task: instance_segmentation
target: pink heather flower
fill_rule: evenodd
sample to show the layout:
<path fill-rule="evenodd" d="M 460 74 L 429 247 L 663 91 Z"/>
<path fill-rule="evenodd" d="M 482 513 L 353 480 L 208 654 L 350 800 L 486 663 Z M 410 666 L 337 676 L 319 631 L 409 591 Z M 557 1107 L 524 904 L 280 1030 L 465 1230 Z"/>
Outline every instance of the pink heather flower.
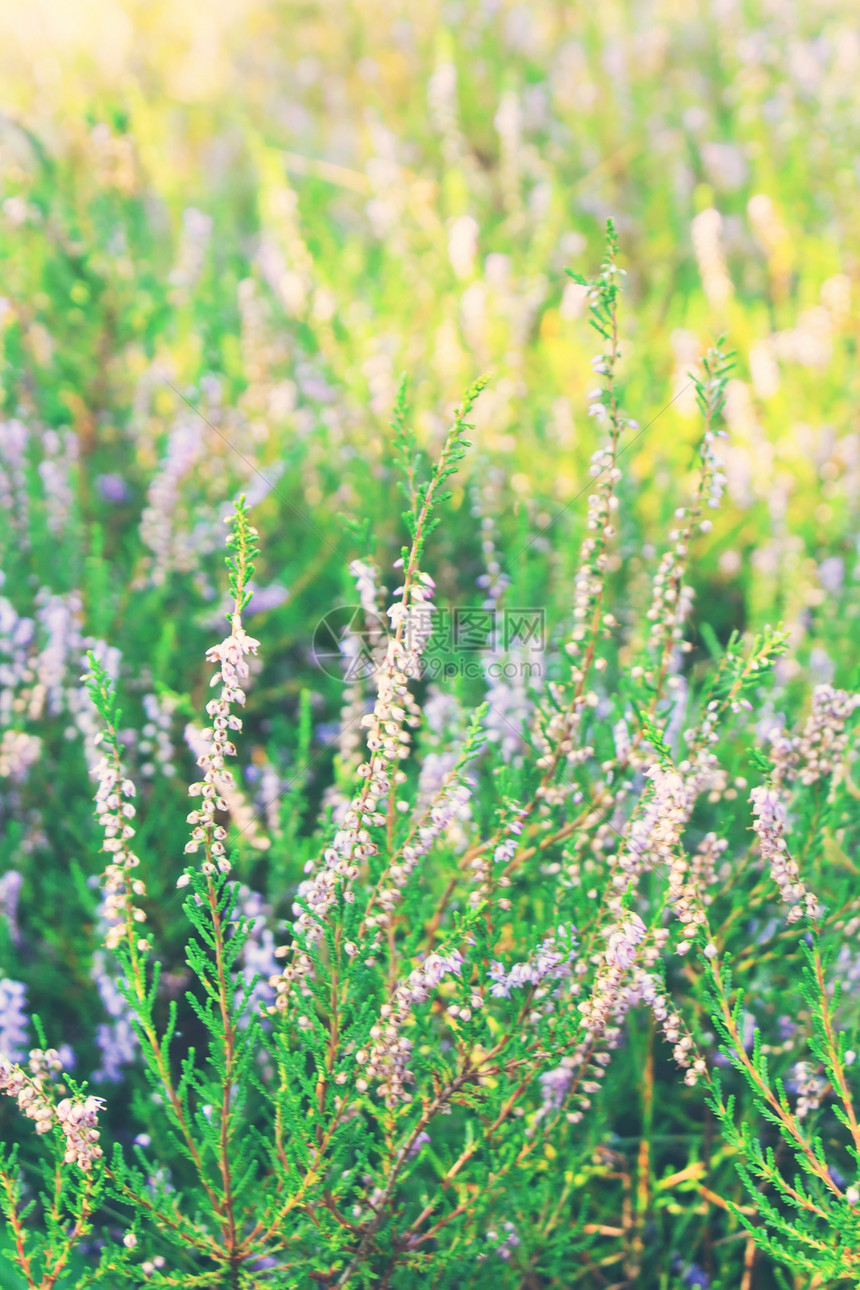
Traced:
<path fill-rule="evenodd" d="M 360 786 L 339 819 L 339 826 L 314 875 L 301 884 L 298 893 L 311 912 L 295 904 L 295 932 L 316 941 L 322 937 L 324 921 L 342 886 L 347 888 L 344 899 L 355 900 L 348 886 L 359 874 L 361 863 L 377 853 L 370 830 L 385 826 L 386 816 L 381 808 L 388 799 L 399 762 L 409 755 L 411 739 L 408 727 L 418 725 L 421 718 L 407 682 L 421 675 L 421 658 L 432 631 L 433 605 L 422 601 L 429 585 L 418 572 L 402 594 L 412 596 L 412 605 L 397 600 L 387 611 L 393 627 L 376 673 L 377 695 L 373 710 L 362 718 L 361 724 L 367 731 L 368 758 L 355 769 Z M 411 854 L 404 846 L 401 865 L 408 871 L 437 835 L 463 800 L 464 786 L 450 786 L 450 799 L 436 804 L 436 814 L 418 829 L 417 842 L 410 840 Z M 277 1007 L 286 1008 L 289 989 L 296 967 L 288 964 L 278 991 Z M 379 895 L 380 904 L 393 903 L 395 883 L 389 883 Z"/>
<path fill-rule="evenodd" d="M 148 580 L 153 585 L 163 585 L 172 570 L 188 571 L 194 568 L 202 551 L 214 549 L 221 537 L 217 524 L 200 524 L 193 530 L 187 511 L 181 504 L 181 487 L 183 479 L 190 475 L 206 452 L 205 427 L 183 415 L 178 424 L 171 428 L 166 455 L 148 489 L 147 502 L 141 517 L 140 534 L 142 541 L 153 554 Z"/>
<path fill-rule="evenodd" d="M 564 1065 L 559 1066 L 541 1074 L 539 1078 L 544 1106 L 547 1110 L 558 1110 L 562 1105 L 572 1085 L 574 1072 L 568 1067 Z"/>
<path fill-rule="evenodd" d="M 0 738 L 0 777 L 9 779 L 14 783 L 23 783 L 31 766 L 39 759 L 42 749 L 42 739 L 38 736 L 15 730 L 7 729 Z"/>
<path fill-rule="evenodd" d="M 108 964 L 104 952 L 100 950 L 93 955 L 91 975 L 97 986 L 105 1010 L 111 1019 L 109 1023 L 99 1024 L 96 1037 L 102 1056 L 100 1068 L 94 1074 L 94 1079 L 116 1082 L 122 1078 L 122 1067 L 134 1061 L 139 1041 L 132 1025 L 132 1011 L 118 987 L 115 972 Z"/>
<path fill-rule="evenodd" d="M 415 1005 L 427 1001 L 446 975 L 461 976 L 464 959 L 460 951 L 455 949 L 445 954 L 432 953 L 404 979 L 397 983 L 387 1004 L 383 1005 L 378 1022 L 371 1028 L 370 1035 L 373 1045 L 369 1052 L 361 1049 L 356 1055 L 357 1064 L 364 1068 L 357 1085 L 360 1091 L 366 1089 L 370 1078 L 379 1080 L 379 1090 L 389 1108 L 412 1099 L 403 1086 L 414 1078 L 408 1066 L 413 1044 L 400 1031 Z"/>
<path fill-rule="evenodd" d="M 66 1139 L 65 1163 L 76 1163 L 84 1172 L 88 1172 L 95 1160 L 101 1158 L 102 1151 L 98 1144 L 99 1134 L 97 1127 L 98 1112 L 105 1104 L 102 1098 L 88 1097 L 82 1101 L 65 1098 L 56 1106 L 56 1115 Z"/>
<path fill-rule="evenodd" d="M 560 979 L 570 976 L 571 969 L 569 965 L 575 957 L 575 949 L 563 949 L 562 942 L 572 940 L 576 930 L 573 926 L 566 928 L 558 927 L 558 932 L 549 934 L 524 963 L 516 963 L 507 971 L 497 962 L 491 963 L 489 974 L 491 982 L 490 993 L 496 998 L 509 997 L 511 989 L 526 986 L 538 986 L 545 978 Z"/>
<path fill-rule="evenodd" d="M 515 854 L 517 849 L 517 842 L 515 838 L 509 838 L 497 846 L 494 851 L 493 858 L 495 864 L 504 863 L 511 860 Z"/>
<path fill-rule="evenodd" d="M 645 938 L 646 928 L 641 918 L 633 912 L 628 912 L 625 923 L 619 925 L 609 934 L 606 952 L 606 960 L 610 965 L 624 969 L 629 968 L 634 963 L 636 956 L 636 948 Z"/>
<path fill-rule="evenodd" d="M 406 1159 L 414 1159 L 419 1153 L 422 1147 L 431 1141 L 430 1135 L 425 1131 L 422 1130 L 416 1137 L 412 1145 L 406 1153 Z"/>
<path fill-rule="evenodd" d="M 836 689 L 831 684 L 820 684 L 815 687 L 812 700 L 812 711 L 799 738 L 792 741 L 798 764 L 797 776 L 804 785 L 810 785 L 836 771 L 847 749 L 850 740 L 845 726 L 860 703 L 860 695 Z"/>
<path fill-rule="evenodd" d="M 508 981 L 508 975 L 502 964 L 494 960 L 489 967 L 489 977 L 493 983 L 491 986 L 491 994 L 495 997 L 508 997 L 510 993 L 510 987 Z"/>
<path fill-rule="evenodd" d="M 787 918 L 789 922 L 796 922 L 805 914 L 815 920 L 820 915 L 820 907 L 817 899 L 806 887 L 800 878 L 798 864 L 790 857 L 784 835 L 786 811 L 777 789 L 758 786 L 751 791 L 749 799 L 753 806 L 754 819 L 753 826 L 757 836 L 762 857 L 769 867 L 782 899 L 789 907 Z"/>
<path fill-rule="evenodd" d="M 94 1162 L 102 1157 L 97 1126 L 98 1111 L 105 1105 L 102 1099 L 94 1097 L 62 1099 L 55 1107 L 50 1097 L 50 1076 L 62 1070 L 57 1051 L 33 1049 L 29 1055 L 29 1075 L 19 1066 L 0 1056 L 0 1091 L 17 1100 L 19 1110 L 34 1122 L 36 1132 L 42 1136 L 58 1123 L 66 1139 L 65 1162 L 75 1164 L 85 1172 L 89 1172 Z"/>

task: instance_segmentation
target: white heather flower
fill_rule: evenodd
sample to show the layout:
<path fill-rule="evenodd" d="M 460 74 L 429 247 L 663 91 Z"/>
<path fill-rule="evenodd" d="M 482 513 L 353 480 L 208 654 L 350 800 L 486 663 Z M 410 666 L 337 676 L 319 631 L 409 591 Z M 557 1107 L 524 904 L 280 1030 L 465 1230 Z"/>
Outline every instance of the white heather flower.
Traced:
<path fill-rule="evenodd" d="M 38 736 L 10 729 L 4 731 L 0 741 L 0 778 L 8 778 L 14 783 L 23 783 L 29 769 L 40 757 L 42 749 L 42 739 Z"/>
<path fill-rule="evenodd" d="M 688 782 L 676 771 L 653 765 L 644 775 L 653 783 L 653 793 L 645 802 L 641 812 L 635 815 L 630 823 L 628 837 L 619 852 L 619 873 L 616 878 L 616 885 L 629 888 L 635 886 L 642 871 L 647 867 L 659 864 L 671 864 L 679 846 L 680 837 L 699 790 L 698 780 L 692 775 Z"/>
<path fill-rule="evenodd" d="M 148 489 L 147 502 L 141 517 L 140 536 L 153 555 L 148 580 L 152 585 L 163 585 L 172 570 L 188 571 L 194 568 L 202 551 L 214 549 L 221 537 L 216 524 L 194 524 L 182 499 L 182 482 L 197 466 L 208 450 L 205 429 L 197 420 L 183 413 L 178 423 L 170 429 L 166 454 Z"/>
<path fill-rule="evenodd" d="M 57 1105 L 56 1114 L 66 1139 L 65 1163 L 76 1163 L 84 1172 L 88 1172 L 95 1160 L 101 1158 L 102 1151 L 98 1144 L 99 1134 L 97 1127 L 98 1112 L 105 1104 L 102 1098 L 88 1097 L 82 1101 L 64 1099 Z"/>
<path fill-rule="evenodd" d="M 174 711 L 179 701 L 175 696 L 146 694 L 142 700 L 147 719 L 141 731 L 143 737 L 139 743 L 139 752 L 147 758 L 141 767 L 141 773 L 149 779 L 159 773 L 168 777 L 175 773 L 174 749 L 170 734 Z"/>
<path fill-rule="evenodd" d="M 223 765 L 227 756 L 236 756 L 236 749 L 229 735 L 242 730 L 242 720 L 231 711 L 231 704 L 245 705 L 244 684 L 250 673 L 247 657 L 258 653 L 259 641 L 249 636 L 242 628 L 240 614 L 232 616 L 232 633 L 219 644 L 207 650 L 206 659 L 218 666 L 209 685 L 221 687 L 218 696 L 207 703 L 206 710 L 213 724 L 199 734 L 200 746 L 197 762 L 204 772 L 203 780 L 189 786 L 189 796 L 202 798 L 199 809 L 193 810 L 186 819 L 194 826 L 191 839 L 185 846 L 185 853 L 193 854 L 203 846 L 206 853 L 205 872 L 212 873 L 216 868 L 225 874 L 230 871 L 223 840 L 224 832 L 216 825 L 215 810 L 228 811 L 226 795 L 234 786 L 233 773 Z"/>
<path fill-rule="evenodd" d="M 687 813 L 687 794 L 682 776 L 676 770 L 667 770 L 657 764 L 644 773 L 654 786 L 654 804 L 657 815 L 651 830 L 650 845 L 661 858 L 667 858 L 678 844 Z"/>
<path fill-rule="evenodd" d="M 133 874 L 141 862 L 128 845 L 135 832 L 130 822 L 135 817 L 135 808 L 130 799 L 135 795 L 134 785 L 123 776 L 117 747 L 112 745 L 108 754 L 99 761 L 93 772 L 98 781 L 94 810 L 104 834 L 102 850 L 110 856 L 110 863 L 106 866 L 102 881 L 103 898 L 99 913 L 105 927 L 104 943 L 107 949 L 114 950 L 121 944 L 132 922 L 145 922 L 145 912 L 135 905 L 133 897 L 145 896 L 145 884 Z"/>
<path fill-rule="evenodd" d="M 36 1132 L 42 1134 L 49 1132 L 54 1122 L 54 1110 L 43 1090 L 47 1081 L 48 1069 L 42 1070 L 37 1067 L 37 1073 L 33 1079 L 19 1066 L 0 1056 L 0 1091 L 17 1100 L 19 1108 L 23 1114 L 34 1121 Z"/>
<path fill-rule="evenodd" d="M 478 244 L 479 225 L 471 215 L 463 215 L 454 219 L 450 225 L 448 237 L 448 251 L 450 262 L 458 279 L 465 280 L 472 276 L 474 269 L 474 262 Z"/>
<path fill-rule="evenodd" d="M 733 285 L 728 273 L 721 235 L 723 220 L 717 209 L 708 208 L 696 215 L 690 225 L 694 250 L 705 293 L 711 305 L 719 308 L 723 306 L 733 293 Z"/>
<path fill-rule="evenodd" d="M 822 1076 L 816 1073 L 812 1064 L 804 1061 L 798 1061 L 792 1068 L 791 1074 L 795 1083 L 798 1098 L 796 1108 L 797 1119 L 804 1119 L 810 1112 L 819 1108 L 828 1088 L 828 1081 Z"/>
<path fill-rule="evenodd" d="M 798 764 L 797 776 L 804 785 L 810 785 L 836 770 L 847 748 L 849 740 L 845 725 L 860 703 L 860 695 L 836 689 L 830 684 L 816 685 L 813 692 L 812 711 L 799 738 L 793 741 Z"/>
<path fill-rule="evenodd" d="M 248 846 L 258 850 L 267 850 L 271 845 L 269 837 L 258 828 L 259 814 L 245 792 L 238 785 L 230 772 L 231 779 L 223 778 L 219 784 L 221 797 L 236 829 L 243 837 Z M 189 722 L 184 729 L 184 740 L 197 759 L 209 753 L 211 744 L 211 731 Z M 211 835 L 215 841 L 224 841 L 227 835 L 225 830 L 218 825 Z M 199 823 L 196 812 L 192 812 L 187 818 L 188 823 Z M 203 835 L 192 832 L 192 841 L 201 839 Z"/>
<path fill-rule="evenodd" d="M 468 805 L 471 795 L 470 787 L 458 781 L 456 774 L 451 773 L 446 778 L 436 795 L 413 824 L 402 846 L 392 859 L 380 881 L 374 903 L 388 914 L 400 899 L 408 879 L 424 856 L 428 854 L 437 840 L 445 834 L 451 824 Z"/>

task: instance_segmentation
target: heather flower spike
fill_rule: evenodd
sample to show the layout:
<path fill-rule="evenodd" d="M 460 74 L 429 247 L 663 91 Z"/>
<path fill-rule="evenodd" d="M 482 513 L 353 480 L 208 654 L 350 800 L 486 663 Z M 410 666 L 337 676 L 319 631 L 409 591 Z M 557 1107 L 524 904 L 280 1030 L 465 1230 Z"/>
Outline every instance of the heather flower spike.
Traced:
<path fill-rule="evenodd" d="M 132 824 L 136 814 L 134 783 L 124 774 L 119 736 L 120 711 L 107 671 L 99 659 L 90 652 L 87 686 L 92 701 L 103 722 L 100 743 L 103 753 L 94 770 L 98 783 L 94 810 L 104 837 L 102 849 L 111 857 L 103 876 L 103 900 L 100 916 L 105 928 L 104 943 L 107 950 L 114 950 L 124 941 L 133 956 L 151 949 L 148 937 L 140 934 L 147 915 L 138 902 L 146 895 L 145 883 L 137 872 L 141 861 L 128 845 L 136 833 Z"/>
<path fill-rule="evenodd" d="M 229 809 L 225 798 L 234 782 L 233 772 L 224 764 L 227 757 L 236 757 L 236 748 L 231 736 L 242 731 L 242 720 L 232 709 L 232 705 L 244 706 L 246 698 L 244 686 L 250 673 L 247 658 L 258 653 L 259 642 L 244 631 L 240 614 L 251 597 L 248 585 L 254 570 L 253 560 L 258 553 L 253 543 L 257 532 L 250 526 L 244 495 L 236 504 L 227 545 L 232 553 L 226 558 L 234 607 L 228 617 L 232 633 L 220 643 L 206 651 L 206 660 L 217 665 L 209 687 L 220 686 L 220 693 L 206 704 L 206 711 L 211 723 L 197 735 L 202 747 L 196 763 L 204 772 L 203 780 L 190 784 L 189 797 L 200 798 L 200 805 L 187 814 L 187 822 L 193 826 L 191 838 L 185 847 L 186 855 L 204 851 L 202 872 L 207 875 L 231 872 L 225 846 L 226 829 L 216 821 L 216 812 Z"/>
<path fill-rule="evenodd" d="M 51 1079 L 62 1070 L 56 1050 L 30 1050 L 27 1070 L 0 1057 L 0 1092 L 16 1099 L 20 1111 L 34 1122 L 36 1133 L 42 1135 L 49 1133 L 55 1126 L 61 1129 L 64 1140 L 63 1163 L 76 1166 L 87 1175 L 104 1155 L 99 1143 L 98 1114 L 104 1104 L 103 1099 L 91 1096 L 55 1099 Z"/>

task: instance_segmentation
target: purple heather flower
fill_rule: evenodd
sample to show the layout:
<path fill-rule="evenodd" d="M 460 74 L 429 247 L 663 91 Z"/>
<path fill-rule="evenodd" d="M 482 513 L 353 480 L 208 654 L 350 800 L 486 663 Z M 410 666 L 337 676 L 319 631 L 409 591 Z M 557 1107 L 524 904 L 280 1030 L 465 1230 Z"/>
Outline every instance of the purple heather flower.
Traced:
<path fill-rule="evenodd" d="M 244 614 L 249 617 L 255 614 L 266 612 L 281 606 L 289 599 L 289 590 L 282 585 L 275 583 L 265 587 L 256 587 L 251 584 L 249 588 L 252 592 L 251 599 L 245 608 Z"/>
<path fill-rule="evenodd" d="M 130 496 L 126 483 L 120 475 L 111 473 L 97 476 L 96 485 L 103 499 L 114 504 L 120 504 L 126 502 Z"/>
<path fill-rule="evenodd" d="M 420 1152 L 422 1146 L 430 1142 L 430 1135 L 425 1131 L 420 1131 L 411 1147 L 407 1153 L 407 1159 L 414 1159 Z"/>
<path fill-rule="evenodd" d="M 544 1105 L 549 1109 L 557 1110 L 561 1107 L 571 1086 L 573 1075 L 573 1070 L 561 1065 L 541 1074 L 539 1078 Z"/>
<path fill-rule="evenodd" d="M 7 920 L 10 935 L 14 944 L 18 944 L 20 939 L 17 921 L 17 909 L 19 892 L 23 879 L 21 874 L 14 870 L 8 870 L 0 879 L 0 912 Z"/>
<path fill-rule="evenodd" d="M 690 1265 L 683 1278 L 683 1285 L 687 1287 L 699 1287 L 703 1290 L 708 1290 L 711 1283 L 710 1276 L 696 1263 Z"/>
<path fill-rule="evenodd" d="M 0 978 L 0 1057 L 5 1057 L 8 1061 L 17 1062 L 21 1060 L 28 1046 L 27 1028 L 27 1018 L 25 1010 L 26 986 L 22 983 L 5 978 Z"/>

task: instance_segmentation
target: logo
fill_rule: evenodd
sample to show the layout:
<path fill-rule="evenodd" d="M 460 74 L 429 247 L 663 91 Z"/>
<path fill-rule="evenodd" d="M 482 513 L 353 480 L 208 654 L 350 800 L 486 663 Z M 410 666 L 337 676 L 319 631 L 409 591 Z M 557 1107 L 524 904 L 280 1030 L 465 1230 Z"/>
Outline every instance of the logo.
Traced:
<path fill-rule="evenodd" d="M 383 618 L 358 606 L 342 606 L 329 611 L 317 624 L 312 641 L 312 658 L 322 672 L 347 684 L 372 677 L 376 672 L 384 655 L 388 632 L 386 623 Z"/>

